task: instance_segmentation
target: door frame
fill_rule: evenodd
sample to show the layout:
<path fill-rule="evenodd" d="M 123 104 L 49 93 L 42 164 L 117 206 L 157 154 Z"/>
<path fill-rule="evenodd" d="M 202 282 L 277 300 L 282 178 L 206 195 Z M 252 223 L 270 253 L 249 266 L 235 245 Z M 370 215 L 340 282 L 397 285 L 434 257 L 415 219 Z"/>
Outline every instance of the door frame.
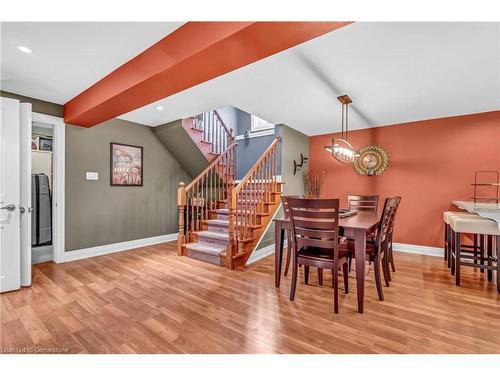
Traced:
<path fill-rule="evenodd" d="M 65 245 L 65 124 L 62 118 L 39 113 L 33 112 L 32 117 L 32 121 L 36 126 L 49 128 L 53 129 L 53 181 L 52 204 L 52 211 L 53 215 L 52 224 L 53 262 L 60 263 L 64 261 Z"/>

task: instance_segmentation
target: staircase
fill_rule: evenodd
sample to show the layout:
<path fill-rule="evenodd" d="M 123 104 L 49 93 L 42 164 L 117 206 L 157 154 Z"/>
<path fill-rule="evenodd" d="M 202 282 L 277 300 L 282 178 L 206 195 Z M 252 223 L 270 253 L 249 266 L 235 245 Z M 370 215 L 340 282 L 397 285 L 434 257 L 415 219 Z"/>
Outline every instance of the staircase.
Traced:
<path fill-rule="evenodd" d="M 232 269 L 244 266 L 248 258 L 254 250 L 280 205 L 280 199 L 282 183 L 276 180 L 278 159 L 277 146 L 280 140 L 276 139 L 243 178 L 239 181 L 235 181 L 237 143 L 217 112 L 213 115 L 207 114 L 183 121 L 183 124 L 200 145 L 200 149 L 210 162 L 207 168 L 187 186 L 181 182 L 178 190 L 179 224 L 178 254 Z"/>

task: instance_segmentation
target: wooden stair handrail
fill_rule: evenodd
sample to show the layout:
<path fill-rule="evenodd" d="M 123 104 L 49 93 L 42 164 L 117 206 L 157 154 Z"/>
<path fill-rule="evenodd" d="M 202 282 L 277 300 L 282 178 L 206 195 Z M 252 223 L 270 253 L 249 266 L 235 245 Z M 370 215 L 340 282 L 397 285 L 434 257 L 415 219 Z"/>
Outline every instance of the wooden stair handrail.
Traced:
<path fill-rule="evenodd" d="M 203 132 L 202 141 L 207 143 L 211 143 L 211 153 L 220 154 L 235 141 L 232 128 L 228 128 L 224 121 L 217 110 L 214 110 L 191 117 L 194 122 L 194 127 Z"/>
<path fill-rule="evenodd" d="M 217 208 L 218 202 L 228 197 L 230 189 L 234 186 L 234 182 L 236 167 L 235 149 L 238 144 L 234 141 L 215 159 L 186 187 L 183 181 L 179 183 L 178 194 L 179 230 L 178 240 L 177 244 L 178 254 L 183 256 L 183 245 L 188 242 L 192 242 L 194 237 L 193 233 L 197 231 L 201 230 L 204 220 L 209 219 L 212 211 Z"/>
<path fill-rule="evenodd" d="M 258 229 L 254 229 L 262 223 L 262 216 L 269 216 L 268 209 L 269 205 L 275 206 L 279 202 L 275 202 L 275 193 L 280 192 L 280 187 L 277 181 L 278 158 L 277 151 L 277 145 L 282 140 L 278 136 L 266 150 L 238 184 L 235 188 L 230 188 L 228 199 L 229 215 L 229 245 L 227 255 L 227 266 L 231 269 L 235 268 L 236 262 L 246 261 L 256 245 L 256 237 L 264 234 Z"/>
<path fill-rule="evenodd" d="M 210 163 L 192 182 L 185 187 L 186 192 L 187 191 L 191 190 L 194 185 L 200 180 L 224 158 L 230 151 L 231 150 L 237 146 L 238 146 L 238 142 L 233 142 L 226 150 L 211 162 Z"/>
<path fill-rule="evenodd" d="M 255 172 L 257 169 L 268 156 L 274 148 L 277 143 L 281 142 L 281 137 L 276 137 L 269 147 L 266 150 L 261 156 L 254 164 L 252 167 L 241 180 L 235 188 L 235 193 L 238 193 L 250 178 Z"/>

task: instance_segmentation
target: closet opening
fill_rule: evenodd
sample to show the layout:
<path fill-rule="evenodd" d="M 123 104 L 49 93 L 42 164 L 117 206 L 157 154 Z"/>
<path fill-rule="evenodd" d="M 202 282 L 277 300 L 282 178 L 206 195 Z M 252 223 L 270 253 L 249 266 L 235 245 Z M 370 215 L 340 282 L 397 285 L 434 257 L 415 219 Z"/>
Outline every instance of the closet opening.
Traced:
<path fill-rule="evenodd" d="M 52 205 L 53 185 L 53 128 L 47 124 L 32 122 L 32 128 L 31 151 L 31 198 L 32 204 L 31 227 L 32 262 L 35 264 L 53 260 L 53 218 Z"/>
<path fill-rule="evenodd" d="M 63 119 L 33 112 L 32 117 L 31 144 L 31 264 L 41 263 L 49 261 L 59 262 L 63 261 L 64 253 L 64 155 L 65 149 L 64 144 L 65 132 Z"/>

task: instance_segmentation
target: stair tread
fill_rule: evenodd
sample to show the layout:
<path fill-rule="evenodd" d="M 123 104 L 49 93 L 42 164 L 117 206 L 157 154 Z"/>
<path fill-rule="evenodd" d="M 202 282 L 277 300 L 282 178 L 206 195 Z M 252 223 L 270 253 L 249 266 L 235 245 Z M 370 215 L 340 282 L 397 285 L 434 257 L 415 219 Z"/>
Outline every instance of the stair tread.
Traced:
<path fill-rule="evenodd" d="M 229 214 L 229 209 L 225 208 L 219 208 L 219 209 L 212 210 L 215 211 L 215 212 L 227 215 Z M 270 213 L 259 212 L 255 213 L 260 216 L 268 216 L 269 214 Z M 238 210 L 238 213 L 249 213 L 252 211 L 244 210 Z"/>
<path fill-rule="evenodd" d="M 210 254 L 218 255 L 225 251 L 226 251 L 226 246 L 222 245 L 213 244 L 209 244 L 196 242 L 193 242 L 185 244 L 185 247 L 190 250 L 193 250 Z"/>
<path fill-rule="evenodd" d="M 210 219 L 206 221 L 208 223 L 206 224 L 221 225 L 225 225 L 223 226 L 229 225 L 229 221 L 227 220 L 214 219 Z"/>
<path fill-rule="evenodd" d="M 228 239 L 228 233 L 223 232 L 219 232 L 211 231 L 207 230 L 209 231 L 202 231 L 194 232 L 200 237 L 206 237 L 220 239 Z"/>
<path fill-rule="evenodd" d="M 206 224 L 209 225 L 211 224 L 217 226 L 229 226 L 229 222 L 228 220 L 212 219 L 208 219 L 210 220 L 205 220 Z M 255 229 L 257 229 L 262 227 L 262 225 L 255 224 L 250 226 L 254 228 Z M 238 224 L 240 223 L 235 223 Z"/>

